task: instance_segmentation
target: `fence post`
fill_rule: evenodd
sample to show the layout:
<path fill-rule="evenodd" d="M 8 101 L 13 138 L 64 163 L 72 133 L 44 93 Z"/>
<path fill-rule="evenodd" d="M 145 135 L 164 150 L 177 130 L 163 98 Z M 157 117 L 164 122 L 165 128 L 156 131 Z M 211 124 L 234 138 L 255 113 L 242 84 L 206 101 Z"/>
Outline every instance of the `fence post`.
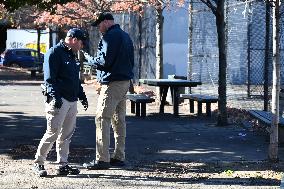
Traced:
<path fill-rule="evenodd" d="M 270 7 L 269 3 L 266 3 L 266 27 L 265 44 L 265 54 L 264 71 L 264 105 L 264 111 L 268 111 L 268 103 L 269 99 L 268 92 L 268 79 L 269 60 L 270 44 L 269 46 L 270 26 Z"/>
<path fill-rule="evenodd" d="M 248 68 L 247 77 L 247 96 L 248 98 L 251 97 L 251 92 L 250 94 L 251 88 L 250 88 L 251 86 L 251 67 L 250 69 L 251 65 L 251 52 L 250 54 L 251 48 L 251 36 L 250 38 L 251 32 L 251 24 L 250 22 L 251 18 L 251 14 L 248 14 L 248 27 L 247 38 L 248 42 L 247 53 L 247 62 L 248 60 L 247 64 Z M 249 7 L 251 7 L 251 3 L 249 3 Z"/>

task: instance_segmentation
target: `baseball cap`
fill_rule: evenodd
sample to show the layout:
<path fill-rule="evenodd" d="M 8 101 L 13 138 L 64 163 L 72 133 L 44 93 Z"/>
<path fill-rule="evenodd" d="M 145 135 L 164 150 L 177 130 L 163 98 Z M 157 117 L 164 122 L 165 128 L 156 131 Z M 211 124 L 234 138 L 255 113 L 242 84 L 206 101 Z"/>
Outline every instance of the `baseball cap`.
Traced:
<path fill-rule="evenodd" d="M 81 29 L 77 28 L 74 28 L 70 29 L 67 33 L 67 37 L 76 38 L 82 41 L 88 40 L 87 39 L 88 37 L 86 32 Z"/>
<path fill-rule="evenodd" d="M 100 14 L 97 19 L 93 24 L 92 22 L 92 26 L 96 26 L 95 27 L 99 25 L 102 21 L 107 20 L 114 20 L 114 19 L 111 13 L 107 12 L 104 12 L 100 13 Z"/>

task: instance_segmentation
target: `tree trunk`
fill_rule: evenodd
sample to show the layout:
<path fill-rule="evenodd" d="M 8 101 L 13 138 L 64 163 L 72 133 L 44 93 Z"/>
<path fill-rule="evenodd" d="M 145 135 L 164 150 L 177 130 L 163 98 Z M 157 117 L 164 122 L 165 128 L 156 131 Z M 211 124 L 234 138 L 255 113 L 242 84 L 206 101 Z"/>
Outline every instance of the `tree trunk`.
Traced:
<path fill-rule="evenodd" d="M 218 85 L 219 83 L 218 92 L 219 97 L 218 102 L 218 107 L 219 111 L 218 116 L 218 120 L 217 125 L 220 126 L 224 126 L 228 124 L 227 115 L 227 111 L 226 107 L 227 103 L 226 92 L 226 73 L 227 65 L 226 50 L 225 35 L 225 31 L 224 10 L 224 0 L 219 0 L 217 4 L 216 17 L 216 22 L 218 38 L 219 59 L 219 76 Z"/>
<path fill-rule="evenodd" d="M 189 4 L 188 15 L 188 30 L 189 34 L 188 39 L 188 55 L 187 74 L 187 78 L 188 80 L 192 80 L 192 72 L 193 56 L 192 48 L 193 44 L 193 38 L 192 40 L 193 34 L 193 0 L 191 0 Z M 191 93 L 191 88 L 190 88 L 186 91 L 189 93 Z"/>
<path fill-rule="evenodd" d="M 37 29 L 37 54 L 38 58 L 37 56 L 39 62 L 40 60 L 41 62 L 40 50 L 41 52 L 40 45 L 41 41 L 40 43 L 41 31 L 39 27 Z"/>
<path fill-rule="evenodd" d="M 47 48 L 51 48 L 53 45 L 53 37 L 52 39 L 53 35 L 53 30 L 50 28 L 48 28 L 49 34 L 48 32 L 49 36 L 49 47 Z"/>
<path fill-rule="evenodd" d="M 268 153 L 269 159 L 269 160 L 274 162 L 279 160 L 278 159 L 278 134 L 279 112 L 279 101 L 280 79 L 280 64 L 279 43 L 279 30 L 280 32 L 279 23 L 280 16 L 279 11 L 280 2 L 279 0 L 275 0 L 274 2 L 274 6 L 272 6 L 273 20 L 273 77 L 272 98 L 272 116 L 273 116 L 271 125 L 270 134 L 269 155 Z"/>
<path fill-rule="evenodd" d="M 138 80 L 141 79 L 142 67 L 142 31 L 143 33 L 142 28 L 142 16 L 139 14 L 138 13 L 139 18 L 137 19 L 139 19 L 138 23 L 139 31 L 139 60 L 138 64 L 139 62 L 138 73 Z M 140 82 L 138 82 L 138 85 L 140 85 Z"/>
<path fill-rule="evenodd" d="M 156 27 L 156 79 L 161 79 L 163 76 L 163 26 L 164 18 L 162 12 L 163 14 L 163 10 L 161 5 L 156 11 L 157 11 L 156 20 L 157 20 Z M 156 90 L 157 97 L 159 100 L 160 96 L 160 92 L 158 87 Z"/>
<path fill-rule="evenodd" d="M 157 79 L 161 79 L 163 76 L 163 26 L 164 18 L 162 13 L 164 9 L 160 8 L 158 9 L 157 10 L 157 15 L 156 32 L 156 77 Z"/>

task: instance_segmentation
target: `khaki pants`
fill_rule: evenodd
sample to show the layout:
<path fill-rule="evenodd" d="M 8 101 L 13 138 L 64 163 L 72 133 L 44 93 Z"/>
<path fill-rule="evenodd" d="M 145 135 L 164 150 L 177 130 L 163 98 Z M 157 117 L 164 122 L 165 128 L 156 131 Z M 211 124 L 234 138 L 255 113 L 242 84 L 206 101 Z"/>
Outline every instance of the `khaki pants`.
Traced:
<path fill-rule="evenodd" d="M 64 165 L 68 162 L 69 146 L 71 140 L 70 140 L 74 132 L 76 125 L 77 105 L 77 101 L 73 102 L 70 102 L 62 98 L 63 103 L 61 109 L 55 109 L 53 106 L 53 100 L 49 103 L 45 103 L 45 107 L 47 123 L 47 128 L 45 133 L 39 144 L 37 152 L 35 156 L 35 163 L 43 164 L 46 159 L 47 155 L 52 147 L 56 140 L 57 163 Z"/>
<path fill-rule="evenodd" d="M 109 162 L 110 160 L 109 150 L 110 140 L 110 126 L 112 126 L 114 133 L 115 145 L 115 149 L 113 154 L 113 158 L 123 161 L 125 160 L 125 148 L 126 126 L 125 118 L 126 112 L 126 94 L 129 88 L 130 81 L 115 81 L 110 83 L 107 85 L 102 85 L 98 100 L 96 115 L 96 160 L 99 161 Z"/>

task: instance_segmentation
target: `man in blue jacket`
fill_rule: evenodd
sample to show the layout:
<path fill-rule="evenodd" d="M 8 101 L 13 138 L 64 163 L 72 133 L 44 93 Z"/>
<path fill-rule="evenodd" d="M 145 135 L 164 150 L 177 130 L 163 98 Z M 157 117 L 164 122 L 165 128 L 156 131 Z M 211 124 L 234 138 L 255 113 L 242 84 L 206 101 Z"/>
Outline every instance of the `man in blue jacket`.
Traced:
<path fill-rule="evenodd" d="M 80 63 L 75 54 L 83 47 L 83 43 L 87 38 L 86 33 L 80 29 L 74 28 L 69 30 L 65 39 L 60 41 L 55 47 L 50 48 L 45 55 L 43 68 L 44 68 L 45 93 L 46 97 L 45 108 L 47 123 L 47 128 L 45 133 L 39 144 L 37 152 L 35 156 L 34 167 L 35 172 L 40 176 L 46 176 L 47 173 L 44 167 L 44 162 L 46 159 L 47 155 L 56 140 L 57 163 L 60 163 L 56 174 L 60 175 L 79 174 L 80 171 L 76 168 L 69 166 L 68 164 L 69 144 L 76 125 L 77 105 L 77 100 L 79 99 L 86 110 L 88 107 L 88 102 L 79 78 Z"/>
<path fill-rule="evenodd" d="M 93 58 L 85 53 L 85 56 L 89 63 L 89 64 L 97 66 L 97 81 L 101 83 L 96 113 L 96 159 L 89 163 L 85 163 L 82 165 L 88 169 L 107 169 L 111 166 L 123 166 L 125 159 L 125 148 L 126 126 L 125 118 L 126 112 L 126 94 L 130 85 L 130 81 L 133 77 L 134 55 L 134 50 L 133 43 L 128 34 L 121 29 L 119 25 L 114 23 L 114 19 L 111 13 L 105 12 L 100 14 L 93 26 L 96 26 L 102 34 L 102 37 L 98 45 L 97 56 Z M 109 154 L 110 134 L 110 128 L 111 124 L 114 132 L 115 144 L 115 148 L 111 158 Z"/>

